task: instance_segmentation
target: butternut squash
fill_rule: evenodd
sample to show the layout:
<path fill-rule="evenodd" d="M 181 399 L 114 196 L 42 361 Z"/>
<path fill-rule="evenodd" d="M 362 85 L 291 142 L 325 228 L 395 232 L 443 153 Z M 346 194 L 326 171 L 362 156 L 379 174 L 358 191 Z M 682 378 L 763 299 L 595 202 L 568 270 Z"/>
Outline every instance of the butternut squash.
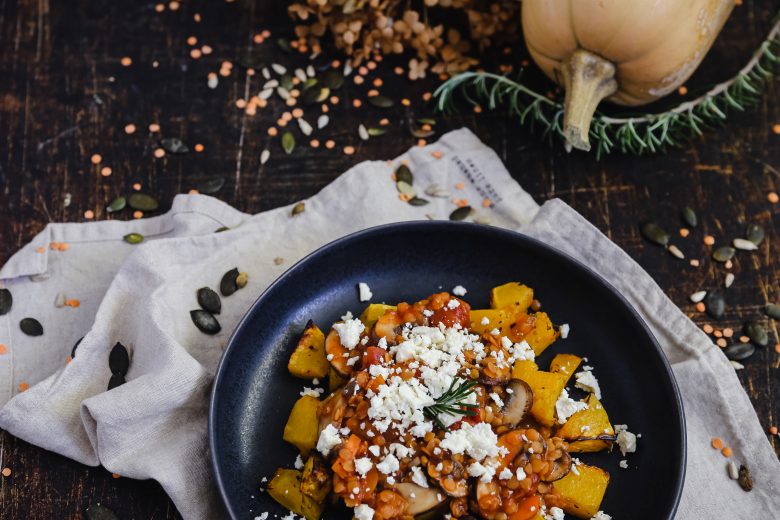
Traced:
<path fill-rule="evenodd" d="M 599 510 L 610 479 L 610 474 L 600 468 L 583 464 L 577 464 L 565 477 L 553 483 L 554 494 L 558 495 L 558 500 L 547 500 L 549 506 L 555 506 L 559 507 L 569 514 L 582 519 L 591 519 Z"/>
<path fill-rule="evenodd" d="M 567 377 L 567 382 L 575 372 L 582 360 L 582 358 L 573 354 L 557 354 L 551 362 L 549 371 L 562 374 Z"/>
<path fill-rule="evenodd" d="M 321 378 L 325 377 L 328 373 L 329 364 L 326 357 L 325 346 L 325 337 L 323 332 L 314 324 L 312 320 L 309 320 L 297 345 L 288 362 L 288 371 L 294 376 L 308 379 Z"/>
<path fill-rule="evenodd" d="M 533 300 L 533 289 L 518 282 L 510 282 L 496 287 L 491 290 L 491 308 L 496 309 L 503 309 L 509 307 L 515 308 L 521 312 L 525 312 L 530 306 Z"/>
<path fill-rule="evenodd" d="M 324 506 L 324 502 L 318 502 L 301 491 L 302 473 L 297 470 L 279 468 L 270 482 L 267 487 L 267 491 L 270 496 L 285 508 L 309 520 L 317 520 L 321 517 Z"/>
<path fill-rule="evenodd" d="M 590 394 L 586 400 L 589 408 L 577 412 L 570 417 L 565 424 L 556 431 L 555 435 L 564 439 L 569 442 L 569 452 L 573 453 L 601 451 L 611 447 L 615 439 L 615 433 L 606 411 L 601 403 L 594 394 Z"/>
<path fill-rule="evenodd" d="M 526 382 L 533 392 L 533 401 L 530 412 L 533 418 L 543 425 L 552 427 L 555 423 L 555 405 L 566 384 L 567 377 L 557 373 L 534 370 L 533 362 L 523 361 L 518 361 L 513 368 L 513 377 Z"/>
<path fill-rule="evenodd" d="M 588 135 L 592 117 L 599 103 L 604 99 L 619 105 L 636 106 L 650 103 L 672 92 L 690 77 L 705 56 L 735 5 L 734 0 L 522 0 L 522 24 L 525 41 L 532 57 L 548 77 L 565 88 L 563 133 L 571 147 L 590 150 Z"/>
<path fill-rule="evenodd" d="M 284 429 L 283 436 L 284 440 L 296 446 L 304 457 L 316 446 L 318 433 L 318 419 L 317 412 L 320 401 L 316 398 L 309 395 L 305 395 L 298 399 L 294 405 Z"/>
<path fill-rule="evenodd" d="M 360 319 L 363 323 L 366 329 L 370 330 L 379 318 L 389 310 L 396 310 L 397 307 L 393 305 L 379 304 L 369 304 L 364 310 L 360 317 Z"/>

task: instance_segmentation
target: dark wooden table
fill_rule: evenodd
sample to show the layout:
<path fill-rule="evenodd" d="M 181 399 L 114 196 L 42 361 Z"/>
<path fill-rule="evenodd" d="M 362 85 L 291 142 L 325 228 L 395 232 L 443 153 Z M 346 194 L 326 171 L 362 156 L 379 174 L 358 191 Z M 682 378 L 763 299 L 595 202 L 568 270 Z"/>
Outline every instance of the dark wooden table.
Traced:
<path fill-rule="evenodd" d="M 352 98 L 365 96 L 366 89 L 348 82 L 332 112 L 328 135 L 338 143 L 334 150 L 301 145 L 288 157 L 265 132 L 282 111 L 278 106 L 249 117 L 235 107 L 235 100 L 258 91 L 263 79 L 239 66 L 213 90 L 207 86 L 207 73 L 219 71 L 221 61 L 262 63 L 304 63 L 302 56 L 282 54 L 273 42 L 253 44 L 253 34 L 272 28 L 274 37 L 290 34 L 291 24 L 284 15 L 283 2 L 229 2 L 196 0 L 158 14 L 154 2 L 0 0 L 0 262 L 6 260 L 50 221 L 82 222 L 90 209 L 97 219 L 130 218 L 128 212 L 113 218 L 104 211 L 107 203 L 136 183 L 161 200 L 163 212 L 175 194 L 188 191 L 209 177 L 224 176 L 228 183 L 215 195 L 245 212 L 259 212 L 311 196 L 353 164 L 365 159 L 391 158 L 415 143 L 406 129 L 408 119 L 435 113 L 420 101 L 422 93 L 435 87 L 435 78 L 416 84 L 388 77 L 384 91 L 414 99 L 411 107 L 385 113 L 377 109 L 349 110 Z M 591 154 L 567 153 L 559 143 L 549 144 L 502 114 L 474 114 L 468 110 L 439 122 L 440 129 L 467 126 L 498 152 L 514 177 L 540 202 L 556 196 L 573 206 L 641 263 L 667 292 L 698 324 L 713 322 L 694 310 L 687 296 L 697 289 L 723 284 L 724 268 L 712 264 L 702 238 L 711 233 L 721 244 L 740 234 L 748 221 L 764 225 L 768 239 L 757 254 L 738 256 L 726 314 L 717 326 L 739 328 L 747 319 L 761 318 L 766 301 L 779 301 L 778 270 L 780 205 L 767 202 L 767 192 L 780 190 L 780 136 L 772 133 L 772 125 L 780 122 L 780 93 L 775 82 L 755 109 L 729 117 L 729 124 L 680 149 L 640 158 L 616 155 L 597 161 Z M 105 469 L 86 467 L 30 445 L 3 432 L 0 436 L 0 466 L 14 469 L 11 478 L 0 478 L 0 517 L 5 518 L 81 518 L 85 507 L 99 501 L 111 506 L 123 519 L 176 518 L 177 511 L 156 483 L 113 478 Z M 728 78 L 742 65 L 767 32 L 780 1 L 747 1 L 737 9 L 701 69 L 688 84 L 692 89 Z M 772 347 L 778 340 L 777 323 L 769 322 L 771 345 L 748 360 L 739 375 L 765 428 L 777 423 L 780 412 L 780 357 Z M 702 267 L 694 268 L 642 240 L 637 223 L 652 218 L 674 232 L 681 226 L 680 209 L 688 204 L 697 210 L 701 223 L 687 239 L 675 239 L 689 258 L 702 258 Z M 155 159 L 153 152 L 160 137 L 179 137 L 192 148 L 201 142 L 205 151 Z M 374 124 L 384 115 L 392 119 L 391 130 L 383 136 L 362 143 L 355 132 L 359 123 Z M 190 57 L 189 36 L 213 48 L 213 53 L 196 60 Z M 104 178 L 89 159 L 96 152 L 113 171 Z M 343 145 L 355 145 L 357 153 L 349 157 L 341 152 Z M 259 154 L 268 147 L 272 158 L 262 166 Z M 159 123 L 161 133 L 150 133 L 148 124 Z M 138 128 L 131 136 L 123 130 L 128 123 Z M 133 60 L 130 66 L 120 64 L 125 55 Z"/>

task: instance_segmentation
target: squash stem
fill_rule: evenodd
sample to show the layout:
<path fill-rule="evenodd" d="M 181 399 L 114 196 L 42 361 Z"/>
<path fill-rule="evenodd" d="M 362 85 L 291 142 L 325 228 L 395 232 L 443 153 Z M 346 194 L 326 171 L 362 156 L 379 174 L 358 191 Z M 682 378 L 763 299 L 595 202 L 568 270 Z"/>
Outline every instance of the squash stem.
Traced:
<path fill-rule="evenodd" d="M 589 134 L 590 124 L 598 104 L 605 98 L 616 92 L 618 88 L 618 84 L 615 78 L 615 68 L 614 64 L 595 54 L 584 49 L 577 49 L 563 64 L 562 71 L 565 89 L 564 114 L 564 135 L 568 143 L 575 148 L 586 151 L 590 151 Z"/>

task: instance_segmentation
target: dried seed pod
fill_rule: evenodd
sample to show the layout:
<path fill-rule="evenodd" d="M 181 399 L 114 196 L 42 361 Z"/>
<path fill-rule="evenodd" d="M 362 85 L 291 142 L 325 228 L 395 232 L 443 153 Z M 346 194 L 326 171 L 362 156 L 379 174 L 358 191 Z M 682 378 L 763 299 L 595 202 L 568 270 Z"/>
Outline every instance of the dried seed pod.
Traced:
<path fill-rule="evenodd" d="M 220 291 L 223 296 L 229 296 L 236 292 L 238 289 L 236 282 L 239 272 L 237 268 L 233 268 L 224 274 L 221 280 L 220 285 Z"/>
<path fill-rule="evenodd" d="M 197 300 L 200 306 L 205 310 L 213 314 L 219 314 L 221 311 L 221 300 L 218 294 L 209 287 L 202 287 L 197 292 Z"/>
<path fill-rule="evenodd" d="M 127 350 L 121 343 L 117 342 L 112 349 L 109 356 L 109 367 L 113 375 L 116 374 L 126 375 L 129 368 L 130 358 Z"/>

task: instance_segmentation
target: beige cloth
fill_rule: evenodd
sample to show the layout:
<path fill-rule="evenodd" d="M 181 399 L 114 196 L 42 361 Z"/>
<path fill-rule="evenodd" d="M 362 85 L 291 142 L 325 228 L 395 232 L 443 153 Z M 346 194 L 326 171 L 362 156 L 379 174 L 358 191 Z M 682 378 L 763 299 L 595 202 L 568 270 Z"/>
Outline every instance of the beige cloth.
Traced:
<path fill-rule="evenodd" d="M 103 464 L 108 470 L 131 478 L 159 480 L 186 519 L 217 518 L 223 514 L 214 485 L 207 452 L 207 414 L 210 383 L 224 345 L 237 322 L 263 289 L 296 260 L 327 242 L 354 231 L 389 222 L 431 218 L 446 219 L 453 207 L 448 200 L 433 198 L 429 206 L 415 207 L 400 202 L 390 176 L 394 167 L 383 161 L 359 163 L 307 202 L 305 212 L 292 218 L 288 206 L 249 217 L 211 197 L 179 195 L 167 215 L 138 221 L 50 225 L 0 270 L 0 280 L 15 294 L 12 312 L 0 318 L 0 342 L 9 348 L 0 361 L 0 427 L 25 440 L 89 465 Z M 646 320 L 672 364 L 685 403 L 688 432 L 688 468 L 683 497 L 677 517 L 686 520 L 712 518 L 751 519 L 780 518 L 780 465 L 765 437 L 748 398 L 723 354 L 670 302 L 646 272 L 588 222 L 561 201 L 549 201 L 540 209 L 510 176 L 496 155 L 467 130 L 458 130 L 424 149 L 414 148 L 399 159 L 408 159 L 419 190 L 434 182 L 448 188 L 461 181 L 466 187 L 457 194 L 479 207 L 483 198 L 492 198 L 495 208 L 479 210 L 475 218 L 532 235 L 566 252 L 593 268 L 625 295 Z M 187 310 L 197 307 L 194 290 L 204 285 L 217 286 L 222 273 L 237 265 L 250 274 L 250 284 L 227 301 L 219 318 L 224 330 L 212 338 L 194 329 Z M 745 493 L 725 476 L 724 460 L 708 447 L 713 430 L 732 440 L 736 460 L 749 460 L 756 484 L 752 493 Z M 107 393 L 109 350 L 117 340 L 127 346 L 132 356 L 126 384 Z M 19 332 L 18 321 L 27 315 L 37 318 L 46 330 L 42 337 L 29 337 Z M 79 308 L 53 306 L 59 292 L 81 301 Z M 135 247 L 121 240 L 128 232 L 140 232 L 148 239 Z M 85 335 L 74 360 L 65 365 L 74 342 Z M 50 249 L 52 242 L 69 243 L 66 252 Z M 21 383 L 32 385 L 28 391 L 17 393 Z M 433 150 L 443 152 L 439 161 L 430 154 Z M 213 233 L 223 225 L 231 231 Z"/>

